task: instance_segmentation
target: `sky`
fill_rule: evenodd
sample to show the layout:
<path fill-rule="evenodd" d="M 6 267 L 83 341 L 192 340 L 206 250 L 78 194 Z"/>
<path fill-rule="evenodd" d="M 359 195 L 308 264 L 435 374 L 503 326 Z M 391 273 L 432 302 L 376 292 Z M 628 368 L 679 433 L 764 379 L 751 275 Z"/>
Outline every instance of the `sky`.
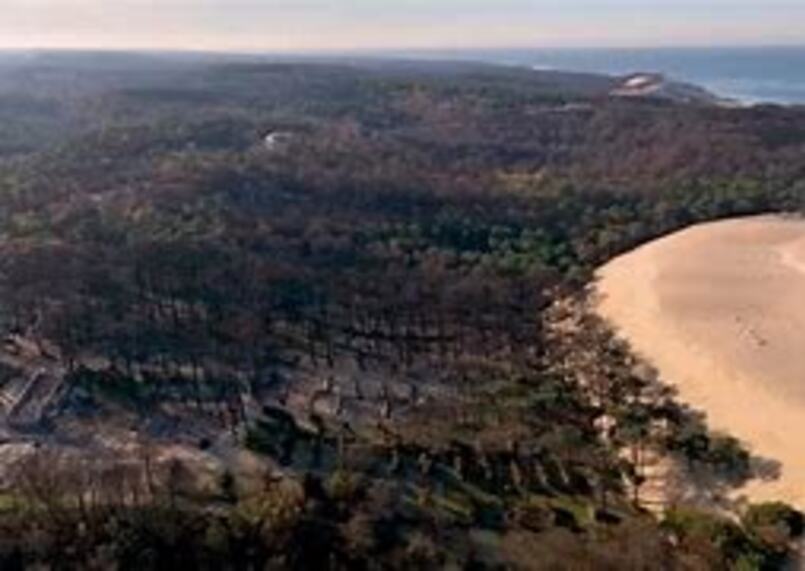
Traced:
<path fill-rule="evenodd" d="M 805 0 L 0 0 L 0 48 L 125 48 L 295 52 L 302 51 L 423 48 L 565 47 L 759 45 L 805 44 Z"/>

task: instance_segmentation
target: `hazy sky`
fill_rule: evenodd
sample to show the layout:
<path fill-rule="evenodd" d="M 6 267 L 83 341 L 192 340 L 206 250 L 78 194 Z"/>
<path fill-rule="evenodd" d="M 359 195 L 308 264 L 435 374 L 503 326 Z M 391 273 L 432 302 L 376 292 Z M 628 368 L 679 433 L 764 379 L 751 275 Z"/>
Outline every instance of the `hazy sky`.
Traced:
<path fill-rule="evenodd" d="M 281 50 L 419 47 L 605 46 L 620 45 L 805 44 L 805 0 L 0 0 L 0 47 L 47 47 L 176 48 L 242 50 Z"/>

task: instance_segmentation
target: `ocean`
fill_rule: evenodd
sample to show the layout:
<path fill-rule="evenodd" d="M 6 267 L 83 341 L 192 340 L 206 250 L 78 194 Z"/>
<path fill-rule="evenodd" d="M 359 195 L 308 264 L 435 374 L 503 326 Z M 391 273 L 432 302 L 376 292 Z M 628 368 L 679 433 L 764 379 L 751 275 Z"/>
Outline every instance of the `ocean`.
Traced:
<path fill-rule="evenodd" d="M 551 69 L 612 74 L 625 74 L 635 72 L 661 72 L 673 79 L 697 84 L 721 96 L 737 99 L 746 103 L 805 104 L 805 46 L 797 47 L 685 48 L 616 49 L 546 49 L 480 50 L 409 52 L 402 56 L 470 60 L 500 64 L 525 66 L 537 69 Z"/>

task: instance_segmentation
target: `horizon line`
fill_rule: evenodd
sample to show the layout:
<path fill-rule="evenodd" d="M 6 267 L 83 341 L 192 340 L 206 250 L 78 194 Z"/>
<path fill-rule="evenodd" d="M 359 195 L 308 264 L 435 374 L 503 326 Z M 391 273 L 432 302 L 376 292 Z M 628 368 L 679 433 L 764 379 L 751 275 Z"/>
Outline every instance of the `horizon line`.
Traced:
<path fill-rule="evenodd" d="M 548 51 L 599 50 L 604 51 L 633 50 L 696 50 L 719 49 L 788 49 L 805 48 L 805 40 L 794 42 L 728 42 L 708 44 L 701 43 L 679 44 L 643 44 L 639 43 L 616 45 L 591 44 L 561 45 L 517 44 L 506 46 L 497 45 L 463 46 L 424 46 L 300 48 L 285 49 L 281 48 L 250 49 L 246 48 L 199 48 L 175 46 L 103 46 L 97 45 L 75 46 L 0 46 L 0 52 L 39 53 L 53 52 L 76 53 L 105 53 L 204 54 L 254 56 L 295 56 L 325 55 L 338 56 L 407 53 L 416 54 L 489 52 L 500 51 Z"/>

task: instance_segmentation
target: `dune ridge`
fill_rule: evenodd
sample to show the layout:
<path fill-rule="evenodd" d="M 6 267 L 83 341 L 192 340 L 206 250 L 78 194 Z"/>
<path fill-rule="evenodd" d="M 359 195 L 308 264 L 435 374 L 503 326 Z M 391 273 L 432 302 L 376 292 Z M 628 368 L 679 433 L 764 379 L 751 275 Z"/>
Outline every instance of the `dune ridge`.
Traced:
<path fill-rule="evenodd" d="M 597 311 L 630 342 L 636 352 L 657 368 L 663 381 L 677 388 L 681 400 L 706 413 L 710 426 L 741 439 L 755 455 L 781 463 L 779 478 L 753 481 L 735 493 L 753 501 L 783 500 L 805 509 L 805 346 L 805 220 L 778 216 L 764 216 L 702 224 L 653 242 L 608 263 L 597 273 Z"/>

